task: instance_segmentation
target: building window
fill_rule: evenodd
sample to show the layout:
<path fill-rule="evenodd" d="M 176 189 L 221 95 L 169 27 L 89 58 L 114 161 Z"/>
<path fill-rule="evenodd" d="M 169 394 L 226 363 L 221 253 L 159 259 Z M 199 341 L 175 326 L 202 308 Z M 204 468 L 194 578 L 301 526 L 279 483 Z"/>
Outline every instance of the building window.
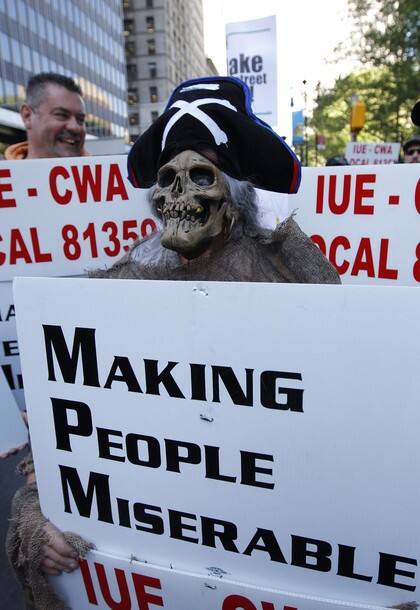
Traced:
<path fill-rule="evenodd" d="M 11 53 L 9 45 L 9 38 L 5 33 L 1 32 L 0 33 L 0 49 L 2 58 L 6 61 L 11 61 L 12 56 Z"/>
<path fill-rule="evenodd" d="M 147 16 L 146 19 L 146 28 L 148 33 L 153 33 L 155 30 L 155 24 L 154 17 L 152 16 Z"/>
<path fill-rule="evenodd" d="M 127 36 L 134 33 L 135 26 L 134 19 L 124 19 L 124 36 Z"/>
<path fill-rule="evenodd" d="M 149 69 L 149 78 L 151 78 L 153 79 L 157 77 L 157 69 L 156 62 L 150 62 L 148 63 Z"/>
<path fill-rule="evenodd" d="M 129 88 L 128 91 L 128 95 L 127 102 L 128 100 L 128 105 L 132 106 L 138 104 L 139 100 L 138 89 L 136 88 Z"/>
<path fill-rule="evenodd" d="M 129 81 L 132 80 L 137 80 L 138 76 L 137 75 L 137 65 L 135 64 L 127 64 L 127 76 Z"/>
<path fill-rule="evenodd" d="M 151 103 L 155 103 L 158 102 L 158 90 L 156 86 L 152 86 L 149 88 L 150 94 L 150 101 Z"/>
<path fill-rule="evenodd" d="M 153 8 L 153 0 L 146 0 L 146 8 Z"/>
<path fill-rule="evenodd" d="M 134 57 L 136 54 L 136 46 L 134 41 L 127 41 L 129 40 L 125 41 L 125 51 L 126 57 Z"/>
<path fill-rule="evenodd" d="M 139 123 L 139 113 L 131 113 L 129 116 L 129 125 L 131 126 L 138 125 Z"/>
<path fill-rule="evenodd" d="M 151 118 L 153 124 L 156 120 L 157 120 L 159 115 L 158 111 L 152 111 L 151 114 Z"/>
<path fill-rule="evenodd" d="M 156 53 L 156 49 L 155 40 L 153 39 L 148 39 L 147 42 L 148 55 L 153 55 Z"/>

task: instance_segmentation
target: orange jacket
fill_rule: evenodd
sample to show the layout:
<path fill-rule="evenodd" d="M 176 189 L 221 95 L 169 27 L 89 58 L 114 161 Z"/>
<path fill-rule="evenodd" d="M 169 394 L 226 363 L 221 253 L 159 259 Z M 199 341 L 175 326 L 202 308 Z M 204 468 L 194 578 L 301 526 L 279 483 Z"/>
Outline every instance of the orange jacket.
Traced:
<path fill-rule="evenodd" d="M 5 150 L 4 154 L 6 160 L 21 160 L 26 159 L 28 152 L 28 142 L 26 141 L 24 142 L 20 142 L 16 144 L 10 146 Z M 83 149 L 81 156 L 89 156 L 88 150 Z"/>

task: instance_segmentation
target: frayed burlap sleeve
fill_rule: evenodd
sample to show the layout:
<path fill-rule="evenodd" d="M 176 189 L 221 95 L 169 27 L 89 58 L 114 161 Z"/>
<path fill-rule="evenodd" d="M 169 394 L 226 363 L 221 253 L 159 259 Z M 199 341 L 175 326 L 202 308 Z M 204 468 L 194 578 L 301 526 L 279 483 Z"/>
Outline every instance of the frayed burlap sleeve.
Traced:
<path fill-rule="evenodd" d="M 16 470 L 18 474 L 25 476 L 31 475 L 35 472 L 32 451 L 29 451 L 29 452 L 25 457 L 23 460 L 21 460 L 17 466 Z"/>
<path fill-rule="evenodd" d="M 288 282 L 297 283 L 336 284 L 342 283 L 336 270 L 313 242 L 300 228 L 294 220 L 294 215 L 292 214 L 276 227 L 275 231 L 269 233 L 269 239 L 260 238 L 261 243 L 266 243 L 265 255 L 271 259 L 276 267 L 281 271 Z"/>
<path fill-rule="evenodd" d="M 46 541 L 43 527 L 47 521 L 41 512 L 36 482 L 23 487 L 16 493 L 12 503 L 11 518 L 6 543 L 6 548 L 9 560 L 23 589 L 28 607 L 34 610 L 65 610 L 66 606 L 51 587 L 45 574 L 41 571 L 40 567 L 42 556 L 42 545 Z M 69 532 L 63 532 L 64 538 L 74 549 L 80 557 L 84 557 L 92 545 L 77 535 Z"/>

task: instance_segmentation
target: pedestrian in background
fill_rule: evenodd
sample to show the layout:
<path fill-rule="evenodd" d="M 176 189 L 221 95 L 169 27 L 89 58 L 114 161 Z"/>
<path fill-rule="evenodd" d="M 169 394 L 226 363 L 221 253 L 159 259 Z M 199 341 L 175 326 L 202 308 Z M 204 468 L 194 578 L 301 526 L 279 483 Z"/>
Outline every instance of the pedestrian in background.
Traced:
<path fill-rule="evenodd" d="M 406 141 L 403 145 L 404 163 L 420 163 L 420 135 L 414 135 Z"/>

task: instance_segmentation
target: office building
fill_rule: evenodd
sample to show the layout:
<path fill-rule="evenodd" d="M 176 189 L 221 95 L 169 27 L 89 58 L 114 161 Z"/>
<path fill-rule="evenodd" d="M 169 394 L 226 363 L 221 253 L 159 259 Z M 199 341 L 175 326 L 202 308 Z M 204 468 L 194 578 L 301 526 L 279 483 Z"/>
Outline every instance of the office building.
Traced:
<path fill-rule="evenodd" d="M 22 139 L 22 131 L 18 139 L 16 129 L 20 123 L 18 111 L 25 96 L 25 85 L 30 75 L 41 72 L 57 72 L 74 78 L 82 88 L 87 108 L 87 131 L 91 135 L 123 138 L 127 132 L 126 75 L 125 66 L 122 5 L 120 0 L 0 0 L 0 142 L 8 143 Z"/>
<path fill-rule="evenodd" d="M 182 81 L 195 77 L 209 75 L 211 71 L 204 52 L 202 0 L 123 0 L 125 49 L 127 68 L 129 131 L 131 142 L 150 125 L 163 110 L 173 89 Z"/>

